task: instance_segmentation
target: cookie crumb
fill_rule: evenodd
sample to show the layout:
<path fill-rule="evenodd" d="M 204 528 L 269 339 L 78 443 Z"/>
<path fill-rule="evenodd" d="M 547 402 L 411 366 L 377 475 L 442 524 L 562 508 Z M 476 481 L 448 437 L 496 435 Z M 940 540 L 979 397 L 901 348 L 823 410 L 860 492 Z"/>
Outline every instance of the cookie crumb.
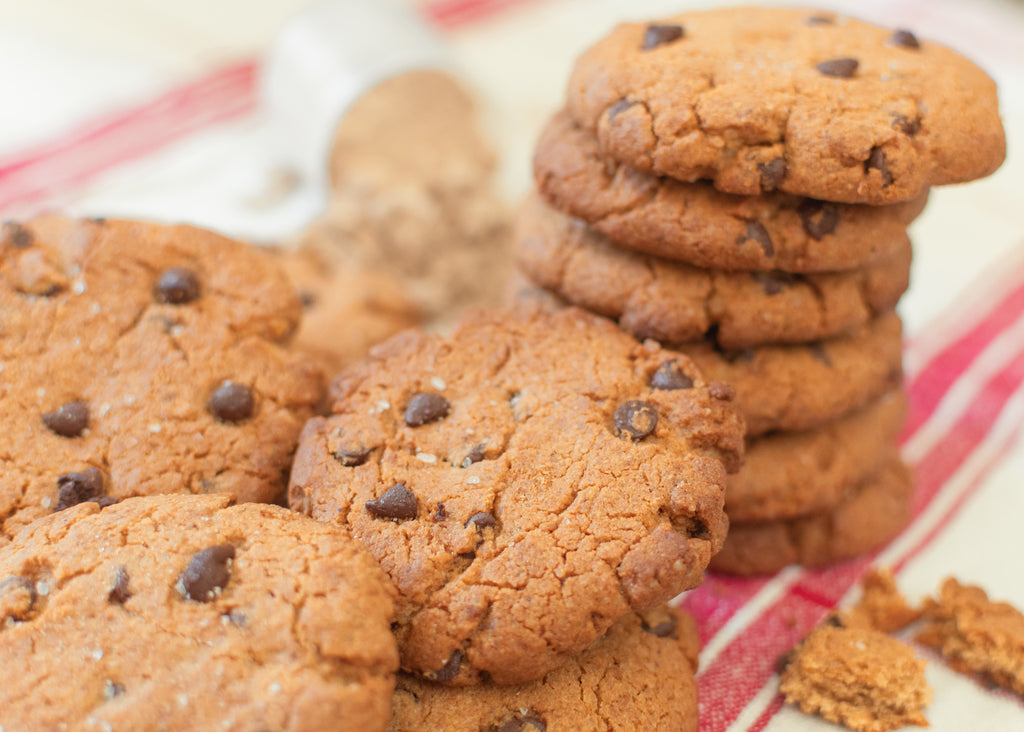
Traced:
<path fill-rule="evenodd" d="M 860 600 L 854 607 L 840 614 L 843 624 L 847 627 L 859 627 L 873 629 L 887 633 L 895 633 L 905 628 L 920 618 L 922 611 L 909 605 L 904 597 L 896 587 L 894 575 L 890 568 L 872 568 L 862 579 L 863 594 Z"/>

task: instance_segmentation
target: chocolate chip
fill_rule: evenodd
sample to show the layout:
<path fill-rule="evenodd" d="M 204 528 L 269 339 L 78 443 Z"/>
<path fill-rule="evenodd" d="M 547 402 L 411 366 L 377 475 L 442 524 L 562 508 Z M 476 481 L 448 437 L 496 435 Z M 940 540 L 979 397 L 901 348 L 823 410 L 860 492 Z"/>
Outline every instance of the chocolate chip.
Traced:
<path fill-rule="evenodd" d="M 71 438 L 79 436 L 88 425 L 89 413 L 89 408 L 87 403 L 83 401 L 72 401 L 61 406 L 53 412 L 43 413 L 42 420 L 45 426 L 57 435 Z"/>
<path fill-rule="evenodd" d="M 3 226 L 3 237 L 8 240 L 17 248 L 29 248 L 33 243 L 34 238 L 32 232 L 17 222 L 6 222 Z"/>
<path fill-rule="evenodd" d="M 231 575 L 231 564 L 236 554 L 235 547 L 229 544 L 222 544 L 209 547 L 195 554 L 179 578 L 179 591 L 189 599 L 200 602 L 208 602 L 214 599 L 227 584 Z"/>
<path fill-rule="evenodd" d="M 485 445 L 479 444 L 474 446 L 462 461 L 460 465 L 463 468 L 467 468 L 474 464 L 483 460 L 485 456 Z"/>
<path fill-rule="evenodd" d="M 765 226 L 760 221 L 746 221 L 746 235 L 742 236 L 737 239 L 737 244 L 741 245 L 750 240 L 758 241 L 762 248 L 765 256 L 770 257 L 774 255 L 774 246 L 771 238 Z"/>
<path fill-rule="evenodd" d="M 788 667 L 795 657 L 795 650 L 792 649 L 782 654 L 780 654 L 776 660 L 774 667 L 776 674 L 781 675 Z"/>
<path fill-rule="evenodd" d="M 308 291 L 300 291 L 299 296 L 300 302 L 303 308 L 308 309 L 315 305 L 318 299 L 315 293 Z"/>
<path fill-rule="evenodd" d="M 652 24 L 645 29 L 643 50 L 649 50 L 662 45 L 670 43 L 683 37 L 684 33 L 684 28 L 679 25 L 664 25 Z"/>
<path fill-rule="evenodd" d="M 808 350 L 812 357 L 826 365 L 827 367 L 831 368 L 833 367 L 833 363 L 824 346 L 820 343 L 813 343 L 808 345 Z"/>
<path fill-rule="evenodd" d="M 442 502 L 437 502 L 436 505 L 437 508 L 434 515 L 434 520 L 439 521 L 444 521 L 447 517 L 447 512 L 445 507 Z"/>
<path fill-rule="evenodd" d="M 890 39 L 893 45 L 915 50 L 920 48 L 920 42 L 912 32 L 903 29 L 899 29 L 894 32 Z"/>
<path fill-rule="evenodd" d="M 154 289 L 154 296 L 158 302 L 178 305 L 188 303 L 198 299 L 200 292 L 200 286 L 198 278 L 194 271 L 185 267 L 175 267 L 163 271 L 158 279 Z"/>
<path fill-rule="evenodd" d="M 834 613 L 830 613 L 823 623 L 826 627 L 844 628 L 845 626 L 842 620 L 839 615 Z"/>
<path fill-rule="evenodd" d="M 891 185 L 893 181 L 893 177 L 891 173 L 888 169 L 886 156 L 882 148 L 876 146 L 872 148 L 869 156 L 865 164 L 865 172 L 872 169 L 878 169 L 881 175 L 883 186 L 887 186 Z"/>
<path fill-rule="evenodd" d="M 893 127 L 898 130 L 911 137 L 917 135 L 920 130 L 922 121 L 920 117 L 909 118 L 902 115 L 896 115 L 893 120 Z"/>
<path fill-rule="evenodd" d="M 57 480 L 58 499 L 53 511 L 58 512 L 100 496 L 103 494 L 103 478 L 101 472 L 95 467 L 83 471 L 69 473 L 59 476 Z"/>
<path fill-rule="evenodd" d="M 500 725 L 492 726 L 488 732 L 546 732 L 547 728 L 546 723 L 543 718 L 539 716 L 534 712 L 530 712 L 522 713 L 504 721 Z"/>
<path fill-rule="evenodd" d="M 622 403 L 614 412 L 614 420 L 619 436 L 625 436 L 634 441 L 642 440 L 653 432 L 658 422 L 658 414 L 656 408 L 650 403 L 639 400 L 633 400 Z"/>
<path fill-rule="evenodd" d="M 106 508 L 119 502 L 119 499 L 108 496 L 99 496 L 88 499 L 88 502 L 96 503 L 100 509 Z"/>
<path fill-rule="evenodd" d="M 752 272 L 751 275 L 755 281 L 759 284 L 766 295 L 771 296 L 782 292 L 785 287 L 799 281 L 799 277 L 793 274 L 779 271 L 772 271 L 770 272 Z"/>
<path fill-rule="evenodd" d="M 733 401 L 736 396 L 735 388 L 730 384 L 722 382 L 712 382 L 707 386 L 709 395 L 714 399 L 727 402 Z"/>
<path fill-rule="evenodd" d="M 421 392 L 413 395 L 406 408 L 404 418 L 407 426 L 416 427 L 442 419 L 449 414 L 450 407 L 449 403 L 442 395 L 432 392 Z"/>
<path fill-rule="evenodd" d="M 818 64 L 816 68 L 821 73 L 829 77 L 842 78 L 852 78 L 856 73 L 859 63 L 856 59 L 845 57 L 825 61 Z"/>
<path fill-rule="evenodd" d="M 758 163 L 758 167 L 761 179 L 760 183 L 762 191 L 768 192 L 776 190 L 784 178 L 786 171 L 786 164 L 784 158 L 780 157 L 766 163 Z"/>
<path fill-rule="evenodd" d="M 469 518 L 465 525 L 467 527 L 473 525 L 478 531 L 482 531 L 485 527 L 492 527 L 496 526 L 496 519 L 492 514 L 485 512 L 479 512 Z"/>
<path fill-rule="evenodd" d="M 618 116 L 618 115 L 634 106 L 634 102 L 625 99 L 621 99 L 608 108 L 607 113 L 609 122 Z"/>
<path fill-rule="evenodd" d="M 364 506 L 374 517 L 399 520 L 416 518 L 418 510 L 418 504 L 415 494 L 401 481 L 390 486 L 380 497 L 367 501 Z"/>
<path fill-rule="evenodd" d="M 449 682 L 456 678 L 461 668 L 461 664 L 464 656 L 460 650 L 455 650 L 442 668 L 435 672 L 428 672 L 426 675 L 434 681 L 443 682 Z"/>
<path fill-rule="evenodd" d="M 646 621 L 643 621 L 642 626 L 645 631 L 657 637 L 663 638 L 673 636 L 676 630 L 678 623 L 678 618 L 674 613 L 670 613 L 667 619 L 653 626 L 649 626 Z"/>
<path fill-rule="evenodd" d="M 834 232 L 837 226 L 839 218 L 838 208 L 835 204 L 813 199 L 805 199 L 800 205 L 797 210 L 806 233 L 815 240 L 819 241 L 825 236 Z"/>
<path fill-rule="evenodd" d="M 115 570 L 112 580 L 112 584 L 108 593 L 108 600 L 113 603 L 120 604 L 124 604 L 131 596 L 129 588 L 129 576 L 126 567 L 122 565 Z"/>
<path fill-rule="evenodd" d="M 108 679 L 105 681 L 104 688 L 104 700 L 109 701 L 125 693 L 125 687 L 121 684 Z"/>
<path fill-rule="evenodd" d="M 333 457 L 342 465 L 346 467 L 355 467 L 364 464 L 373 452 L 373 448 L 356 448 L 352 449 L 339 449 L 332 452 Z"/>
<path fill-rule="evenodd" d="M 677 360 L 673 359 L 662 364 L 652 376 L 650 382 L 650 386 L 655 389 L 662 390 L 675 390 L 692 388 L 694 384 L 694 380 L 682 371 Z"/>
<path fill-rule="evenodd" d="M 814 15 L 807 18 L 805 22 L 808 26 L 829 25 L 834 24 L 834 19 L 832 16 L 818 15 Z"/>
<path fill-rule="evenodd" d="M 208 401 L 208 406 L 213 415 L 221 421 L 235 423 L 243 421 L 251 417 L 254 410 L 254 400 L 252 391 L 248 386 L 225 379 L 211 395 Z"/>

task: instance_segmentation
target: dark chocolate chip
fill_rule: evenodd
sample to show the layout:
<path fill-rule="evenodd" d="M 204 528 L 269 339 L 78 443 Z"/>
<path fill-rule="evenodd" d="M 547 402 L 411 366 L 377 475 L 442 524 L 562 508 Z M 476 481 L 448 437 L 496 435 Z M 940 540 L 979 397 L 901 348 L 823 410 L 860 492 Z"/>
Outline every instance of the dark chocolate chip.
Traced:
<path fill-rule="evenodd" d="M 642 440 L 653 432 L 658 422 L 658 412 L 652 404 L 639 400 L 633 400 L 622 403 L 614 412 L 614 421 L 619 435 L 635 441 Z"/>
<path fill-rule="evenodd" d="M 683 37 L 684 33 L 684 28 L 679 25 L 663 25 L 654 24 L 647 26 L 645 31 L 644 38 L 643 50 L 650 50 L 656 47 L 673 42 Z"/>
<path fill-rule="evenodd" d="M 832 16 L 820 15 L 814 15 L 806 18 L 806 24 L 810 26 L 829 25 L 834 25 L 834 19 Z"/>
<path fill-rule="evenodd" d="M 118 604 L 122 604 L 128 600 L 131 596 L 129 588 L 129 577 L 126 566 L 121 565 L 115 570 L 108 596 L 108 601 Z"/>
<path fill-rule="evenodd" d="M 485 457 L 485 445 L 479 444 L 474 446 L 462 461 L 460 465 L 463 468 L 467 468 L 476 463 L 482 461 Z"/>
<path fill-rule="evenodd" d="M 442 502 L 436 502 L 437 509 L 434 515 L 434 519 L 437 521 L 444 521 L 447 517 L 447 512 L 445 507 Z"/>
<path fill-rule="evenodd" d="M 434 422 L 444 418 L 449 414 L 450 407 L 449 403 L 442 395 L 432 392 L 421 392 L 413 395 L 406 408 L 404 418 L 407 425 L 415 427 Z"/>
<path fill-rule="evenodd" d="M 534 712 L 530 712 L 522 713 L 504 721 L 499 725 L 490 727 L 489 732 L 546 732 L 547 728 L 545 720 Z"/>
<path fill-rule="evenodd" d="M 618 116 L 618 115 L 634 106 L 634 102 L 625 99 L 621 99 L 608 108 L 607 113 L 609 122 Z"/>
<path fill-rule="evenodd" d="M 676 630 L 678 623 L 678 618 L 674 613 L 670 613 L 667 619 L 653 626 L 649 626 L 645 620 L 641 625 L 645 631 L 657 637 L 663 638 L 673 636 Z"/>
<path fill-rule="evenodd" d="M 88 425 L 89 415 L 89 408 L 87 403 L 83 401 L 72 401 L 61 406 L 53 412 L 44 413 L 41 418 L 45 426 L 56 434 L 66 437 L 78 437 Z"/>
<path fill-rule="evenodd" d="M 771 238 L 765 226 L 760 221 L 746 221 L 746 235 L 742 236 L 737 239 L 737 244 L 741 245 L 750 240 L 758 241 L 762 248 L 765 256 L 770 257 L 774 255 L 774 246 Z"/>
<path fill-rule="evenodd" d="M 832 59 L 819 63 L 816 68 L 819 72 L 829 77 L 842 78 L 852 78 L 856 73 L 859 63 L 856 59 L 845 57 L 841 58 Z"/>
<path fill-rule="evenodd" d="M 496 519 L 492 514 L 485 512 L 479 512 L 469 518 L 465 525 L 467 527 L 473 525 L 478 531 L 482 531 L 485 527 L 492 527 L 496 526 Z"/>
<path fill-rule="evenodd" d="M 333 457 L 342 465 L 346 467 L 355 467 L 364 464 L 373 452 L 373 448 L 356 448 L 352 449 L 339 449 L 332 452 Z"/>
<path fill-rule="evenodd" d="M 158 279 L 154 289 L 154 296 L 158 302 L 178 305 L 188 303 L 198 299 L 200 292 L 200 286 L 198 278 L 194 271 L 185 267 L 175 267 L 163 271 Z"/>
<path fill-rule="evenodd" d="M 428 678 L 440 682 L 448 682 L 454 680 L 460 671 L 463 658 L 463 653 L 459 650 L 455 650 L 442 668 L 435 672 L 431 672 L 427 674 Z"/>
<path fill-rule="evenodd" d="M 390 486 L 380 497 L 367 501 L 364 506 L 375 518 L 396 519 L 400 520 L 416 518 L 418 510 L 418 504 L 415 494 L 401 481 Z"/>
<path fill-rule="evenodd" d="M 784 158 L 780 157 L 766 163 L 758 163 L 758 167 L 761 179 L 760 183 L 762 191 L 768 192 L 776 190 L 784 178 L 786 171 L 786 164 Z"/>
<path fill-rule="evenodd" d="M 799 277 L 791 273 L 776 271 L 768 272 L 752 272 L 751 275 L 756 282 L 761 286 L 765 294 L 769 296 L 775 295 L 783 291 L 785 287 L 800 281 Z"/>
<path fill-rule="evenodd" d="M 894 32 L 890 39 L 893 45 L 915 50 L 920 48 L 920 42 L 912 32 L 903 29 L 899 29 Z"/>
<path fill-rule="evenodd" d="M 109 679 L 105 681 L 104 688 L 104 700 L 109 701 L 124 694 L 126 690 L 124 686 Z"/>
<path fill-rule="evenodd" d="M 3 237 L 7 239 L 17 248 L 29 248 L 33 243 L 34 238 L 32 232 L 20 224 L 15 222 L 6 222 L 3 226 Z"/>
<path fill-rule="evenodd" d="M 220 421 L 234 423 L 243 421 L 251 417 L 254 411 L 254 400 L 252 390 L 248 386 L 225 379 L 211 395 L 208 401 L 208 406 L 213 415 Z"/>
<path fill-rule="evenodd" d="M 911 118 L 901 115 L 896 115 L 893 120 L 893 127 L 903 133 L 911 137 L 917 135 L 920 130 L 922 121 L 919 116 Z"/>
<path fill-rule="evenodd" d="M 662 364 L 652 376 L 650 382 L 650 386 L 655 389 L 662 390 L 675 390 L 692 388 L 695 385 L 693 379 L 682 371 L 677 360 L 673 359 Z"/>
<path fill-rule="evenodd" d="M 304 309 L 308 309 L 315 305 L 318 299 L 315 293 L 308 291 L 300 291 L 299 296 L 300 302 Z"/>
<path fill-rule="evenodd" d="M 883 186 L 887 186 L 891 185 L 893 181 L 893 177 L 887 166 L 887 160 L 884 152 L 882 148 L 876 146 L 872 148 L 869 156 L 865 164 L 865 172 L 871 169 L 878 169 L 881 175 Z"/>
<path fill-rule="evenodd" d="M 179 578 L 180 590 L 187 598 L 200 602 L 208 602 L 214 599 L 227 584 L 231 575 L 231 564 L 236 554 L 235 547 L 229 544 L 222 544 L 209 547 L 195 554 Z"/>
<path fill-rule="evenodd" d="M 776 673 L 781 676 L 783 672 L 787 669 L 790 664 L 794 659 L 796 654 L 794 649 L 791 649 L 783 653 L 778 656 L 775 663 L 774 669 Z"/>
<path fill-rule="evenodd" d="M 722 382 L 712 382 L 707 386 L 709 395 L 714 399 L 721 401 L 730 402 L 734 401 L 736 394 L 735 388 L 730 384 Z"/>
<path fill-rule="evenodd" d="M 830 613 L 824 622 L 824 625 L 828 627 L 844 628 L 845 626 L 842 620 L 839 615 L 834 613 Z"/>
<path fill-rule="evenodd" d="M 100 509 L 106 508 L 119 502 L 119 499 L 108 496 L 99 496 L 88 499 L 88 502 L 96 503 Z"/>
<path fill-rule="evenodd" d="M 824 346 L 820 343 L 813 343 L 808 346 L 809 353 L 813 356 L 812 357 L 826 365 L 827 367 L 831 368 L 833 367 L 833 363 Z"/>
<path fill-rule="evenodd" d="M 57 481 L 58 498 L 54 509 L 55 513 L 103 495 L 103 478 L 101 472 L 96 468 L 89 468 L 83 471 L 69 473 L 59 476 Z"/>
<path fill-rule="evenodd" d="M 806 233 L 815 240 L 819 241 L 825 236 L 835 232 L 839 219 L 839 210 L 835 204 L 814 199 L 805 199 L 800 205 L 797 210 Z"/>

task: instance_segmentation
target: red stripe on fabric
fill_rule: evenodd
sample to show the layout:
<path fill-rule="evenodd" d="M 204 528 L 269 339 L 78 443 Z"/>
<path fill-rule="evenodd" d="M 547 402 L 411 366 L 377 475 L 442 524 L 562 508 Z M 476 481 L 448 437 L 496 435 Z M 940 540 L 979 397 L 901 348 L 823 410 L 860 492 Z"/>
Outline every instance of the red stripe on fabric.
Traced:
<path fill-rule="evenodd" d="M 701 647 L 705 646 L 721 629 L 737 611 L 741 608 L 767 584 L 768 579 L 744 579 L 713 575 L 707 575 L 703 583 L 697 588 L 687 593 L 680 604 L 681 608 L 694 617 L 698 624 L 701 637 Z"/>
<path fill-rule="evenodd" d="M 835 606 L 871 563 L 873 557 L 865 556 L 827 570 L 806 573 L 791 589 L 726 646 L 698 681 L 702 700 L 701 732 L 717 732 L 728 727 L 763 687 L 773 672 L 774 659 L 787 650 L 824 616 L 828 608 Z M 981 443 L 998 418 L 1010 396 L 1024 385 L 1024 350 L 1001 371 L 989 378 L 980 392 L 974 408 L 965 412 L 943 438 L 937 442 L 921 462 L 917 476 L 917 492 L 913 507 L 913 519 L 917 518 L 946 482 Z M 937 523 L 944 525 L 954 513 L 950 509 Z M 994 459 L 986 463 L 986 471 L 998 461 Z M 919 551 L 926 545 L 922 541 L 913 551 Z M 1002 450 L 1012 443 L 1007 441 Z"/>
<path fill-rule="evenodd" d="M 479 20 L 512 6 L 525 4 L 527 2 L 538 2 L 538 0 L 443 0 L 439 2 L 430 3 L 423 7 L 424 14 L 434 22 L 446 28 L 451 28 L 475 20 Z"/>
<path fill-rule="evenodd" d="M 769 705 L 759 717 L 755 723 L 749 727 L 748 732 L 761 732 L 782 707 L 784 702 L 781 695 L 776 695 Z"/>

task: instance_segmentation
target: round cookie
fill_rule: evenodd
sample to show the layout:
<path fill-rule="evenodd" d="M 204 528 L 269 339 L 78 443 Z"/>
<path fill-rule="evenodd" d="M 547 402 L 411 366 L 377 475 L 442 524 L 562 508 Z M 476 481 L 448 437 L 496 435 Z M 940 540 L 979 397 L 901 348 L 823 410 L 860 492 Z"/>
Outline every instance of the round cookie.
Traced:
<path fill-rule="evenodd" d="M 918 40 L 912 33 L 877 27 L 845 17 L 799 9 L 739 8 L 683 14 L 650 24 L 622 24 L 580 56 L 569 79 L 568 109 L 585 130 L 597 136 L 603 154 L 636 168 L 685 180 L 710 179 L 719 190 L 748 195 L 774 190 L 851 203 L 883 204 L 915 198 L 931 185 L 964 182 L 992 173 L 1005 157 L 1005 136 L 1000 122 L 995 83 L 975 65 L 940 45 Z"/>
<path fill-rule="evenodd" d="M 292 349 L 308 356 L 327 374 L 333 376 L 346 365 L 365 356 L 372 346 L 405 329 L 417 326 L 423 319 L 421 311 L 403 292 L 399 284 L 384 271 L 361 268 L 345 269 L 333 266 L 314 253 L 300 250 L 274 251 L 276 259 L 298 291 L 303 307 L 302 321 L 291 343 Z"/>
<path fill-rule="evenodd" d="M 629 248 L 713 269 L 780 270 L 791 272 L 819 272 L 851 269 L 886 260 L 910 249 L 906 228 L 921 212 L 927 201 L 927 192 L 907 202 L 878 207 L 831 203 L 778 192 L 768 192 L 753 197 L 722 193 L 706 182 L 686 183 L 637 171 L 603 157 L 593 136 L 581 130 L 565 112 L 557 114 L 541 135 L 534 158 L 534 173 L 538 189 L 554 207 L 586 221 L 596 231 Z"/>
<path fill-rule="evenodd" d="M 744 414 L 749 437 L 775 430 L 795 431 L 815 428 L 868 403 L 901 383 L 902 367 L 902 324 L 896 313 L 888 313 L 877 318 L 848 335 L 809 344 L 769 345 L 739 350 L 723 350 L 710 340 L 672 347 L 687 354 L 710 379 L 730 384 L 736 390 L 737 402 Z"/>
<path fill-rule="evenodd" d="M 694 732 L 698 723 L 697 688 L 694 680 L 699 642 L 696 625 L 688 614 L 663 606 L 641 617 L 631 613 L 613 624 L 605 637 L 562 667 L 529 684 L 509 686 L 486 685 L 458 688 L 440 686 L 402 673 L 398 676 L 390 732 L 414 732 L 443 729 L 447 732 L 471 732 L 516 730 L 520 732 L 609 732 L 640 729 Z"/>
<path fill-rule="evenodd" d="M 788 519 L 833 508 L 856 486 L 879 470 L 902 428 L 907 401 L 901 391 L 887 393 L 879 400 L 855 412 L 811 431 L 797 432 L 779 432 L 748 440 L 745 464 L 739 472 L 728 479 L 725 505 L 730 521 L 736 523 Z"/>
<path fill-rule="evenodd" d="M 910 503 L 913 491 L 913 482 L 909 470 L 901 463 L 894 448 L 886 464 L 878 474 L 867 479 L 834 508 L 824 512 L 789 520 L 742 523 L 732 523 L 723 549 L 713 559 L 710 566 L 711 571 L 735 575 L 748 576 L 772 574 L 791 564 L 800 564 L 811 568 L 821 567 L 870 552 L 884 545 L 903 529 L 910 520 Z"/>
<path fill-rule="evenodd" d="M 539 308 L 479 312 L 463 321 L 449 339 L 407 331 L 373 350 L 369 359 L 340 374 L 332 388 L 334 415 L 309 421 L 303 433 L 291 475 L 289 505 L 318 519 L 348 525 L 381 564 L 400 590 L 397 631 L 404 669 L 458 686 L 482 682 L 519 683 L 539 678 L 594 642 L 622 614 L 652 608 L 702 581 L 703 569 L 724 538 L 724 473 L 740 466 L 743 425 L 727 387 L 707 383 L 686 356 L 636 341 L 608 321 L 573 308 L 551 313 Z"/>
<path fill-rule="evenodd" d="M 735 272 L 705 269 L 620 248 L 578 220 L 564 215 L 534 197 L 527 201 L 519 219 L 516 254 L 519 266 L 534 281 L 572 303 L 616 320 L 622 328 L 637 337 L 675 343 L 699 339 L 715 327 L 717 343 L 724 348 L 739 349 L 770 343 L 800 343 L 843 334 L 892 309 L 909 284 L 911 253 L 909 246 L 890 260 L 859 270 L 801 275 L 778 272 Z"/>
<path fill-rule="evenodd" d="M 47 218 L 26 225 L 8 224 L 0 237 L 0 310 L 4 316 L 0 341 L 0 406 L 8 427 L 0 436 L 0 452 L 6 459 L 0 493 L 0 543 L 34 519 L 85 500 L 111 500 L 157 493 L 231 493 L 240 501 L 272 502 L 283 495 L 288 467 L 301 427 L 322 395 L 321 373 L 304 359 L 284 349 L 302 314 L 298 296 L 277 267 L 263 254 L 243 244 L 195 228 L 116 221 L 73 221 Z"/>
<path fill-rule="evenodd" d="M 89 502 L 36 521 L 0 551 L 0 668 L 5 681 L 0 688 L 0 725 L 5 729 L 195 729 L 386 730 L 398 653 L 390 628 L 394 590 L 364 549 L 346 533 L 273 505 L 249 504 L 230 507 L 230 496 L 176 496 L 137 497 L 103 509 Z"/>

